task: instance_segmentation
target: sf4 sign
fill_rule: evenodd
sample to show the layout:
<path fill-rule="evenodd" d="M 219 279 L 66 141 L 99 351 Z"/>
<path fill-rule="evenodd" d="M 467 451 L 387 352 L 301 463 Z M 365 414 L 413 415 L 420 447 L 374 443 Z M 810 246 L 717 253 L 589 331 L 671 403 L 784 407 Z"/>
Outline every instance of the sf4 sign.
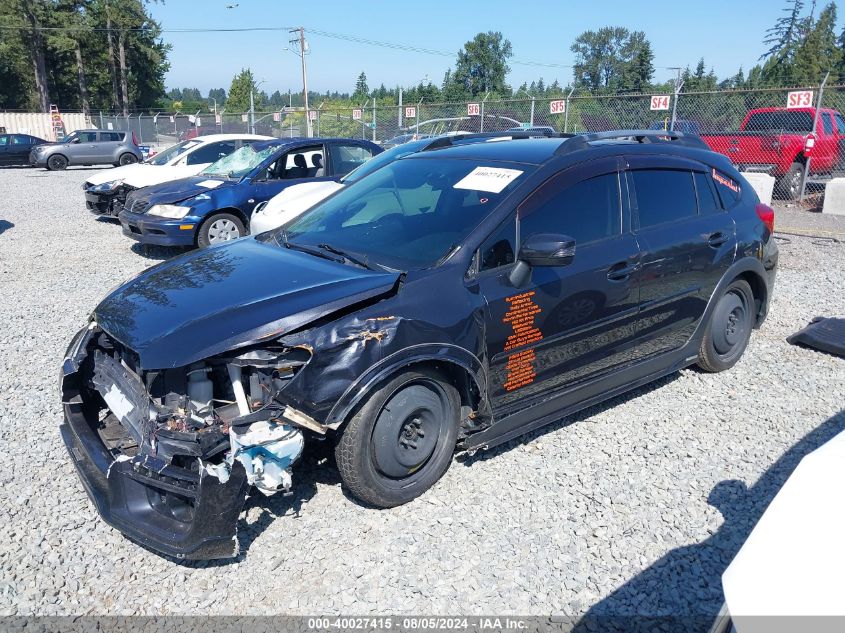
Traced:
<path fill-rule="evenodd" d="M 475 116 L 480 115 L 480 103 L 467 103 L 467 116 Z"/>
<path fill-rule="evenodd" d="M 362 116 L 362 110 L 360 109 L 353 109 L 352 112 L 352 119 L 355 120 L 361 120 Z"/>
<path fill-rule="evenodd" d="M 416 108 L 415 106 L 411 106 L 409 107 L 405 107 L 405 118 L 416 118 Z"/>
<path fill-rule="evenodd" d="M 813 100 L 813 91 L 809 90 L 804 91 L 792 91 L 788 93 L 787 102 L 787 109 L 806 107 L 812 106 Z"/>
<path fill-rule="evenodd" d="M 670 102 L 670 95 L 655 95 L 651 96 L 650 105 L 650 110 L 668 110 Z"/>
<path fill-rule="evenodd" d="M 565 108 L 566 104 L 565 100 L 554 100 L 550 102 L 550 114 L 561 114 L 565 112 Z"/>

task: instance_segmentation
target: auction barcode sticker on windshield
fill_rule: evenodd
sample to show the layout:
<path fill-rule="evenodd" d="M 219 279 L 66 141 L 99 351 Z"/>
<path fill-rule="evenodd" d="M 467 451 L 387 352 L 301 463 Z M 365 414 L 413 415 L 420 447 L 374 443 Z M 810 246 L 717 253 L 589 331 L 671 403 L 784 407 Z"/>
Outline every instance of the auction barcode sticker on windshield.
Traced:
<path fill-rule="evenodd" d="M 197 185 L 206 188 L 212 189 L 220 186 L 224 182 L 217 180 L 203 180 L 205 181 L 198 182 Z"/>
<path fill-rule="evenodd" d="M 512 169 L 492 167 L 477 167 L 453 186 L 457 189 L 465 189 L 495 193 L 499 193 L 511 182 L 521 175 L 524 171 Z"/>

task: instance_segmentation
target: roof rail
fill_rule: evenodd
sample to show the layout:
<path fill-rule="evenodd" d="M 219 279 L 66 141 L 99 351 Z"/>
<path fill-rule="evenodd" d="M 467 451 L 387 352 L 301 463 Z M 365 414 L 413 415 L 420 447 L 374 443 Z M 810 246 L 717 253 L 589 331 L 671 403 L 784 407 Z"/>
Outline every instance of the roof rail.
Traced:
<path fill-rule="evenodd" d="M 428 151 L 452 146 L 459 142 L 470 141 L 483 141 L 488 139 L 501 138 L 519 139 L 538 138 L 569 138 L 574 135 L 568 134 L 558 134 L 545 130 L 536 131 L 522 130 L 516 131 L 506 131 L 462 134 L 458 135 L 441 136 L 434 139 L 420 151 Z"/>
<path fill-rule="evenodd" d="M 602 132 L 578 134 L 560 146 L 555 153 L 559 155 L 589 148 L 591 143 L 596 141 L 629 139 L 638 143 L 667 143 L 692 148 L 709 150 L 708 146 L 698 136 L 685 134 L 677 131 L 657 130 L 646 130 L 628 129 Z"/>

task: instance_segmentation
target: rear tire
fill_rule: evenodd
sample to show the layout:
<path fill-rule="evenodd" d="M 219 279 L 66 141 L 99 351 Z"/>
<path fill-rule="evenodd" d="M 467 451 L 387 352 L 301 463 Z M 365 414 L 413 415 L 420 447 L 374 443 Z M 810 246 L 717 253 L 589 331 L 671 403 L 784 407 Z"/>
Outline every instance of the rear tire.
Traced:
<path fill-rule="evenodd" d="M 245 227 L 241 219 L 234 215 L 229 213 L 218 213 L 212 215 L 203 222 L 199 229 L 197 239 L 197 244 L 201 249 L 210 245 L 239 238 L 247 234 Z"/>
<path fill-rule="evenodd" d="M 717 302 L 706 328 L 699 352 L 697 363 L 699 367 L 705 371 L 714 373 L 727 370 L 737 363 L 747 347 L 754 324 L 755 300 L 750 286 L 745 280 L 735 279 L 727 288 Z"/>
<path fill-rule="evenodd" d="M 67 158 L 59 154 L 48 157 L 47 165 L 47 169 L 52 171 L 59 170 L 64 170 L 68 166 L 68 162 Z"/>
<path fill-rule="evenodd" d="M 120 155 L 118 162 L 118 166 L 122 166 L 136 163 L 138 160 L 136 156 L 130 153 L 125 153 Z"/>
<path fill-rule="evenodd" d="M 801 192 L 801 185 L 803 177 L 804 167 L 801 163 L 795 162 L 790 167 L 788 171 L 776 182 L 775 190 L 780 198 L 791 201 L 799 199 Z"/>
<path fill-rule="evenodd" d="M 411 370 L 402 373 L 378 387 L 348 422 L 335 448 L 336 462 L 344 484 L 356 498 L 378 507 L 387 508 L 404 504 L 422 494 L 437 482 L 450 466 L 455 448 L 459 423 L 460 400 L 457 390 L 436 372 Z"/>

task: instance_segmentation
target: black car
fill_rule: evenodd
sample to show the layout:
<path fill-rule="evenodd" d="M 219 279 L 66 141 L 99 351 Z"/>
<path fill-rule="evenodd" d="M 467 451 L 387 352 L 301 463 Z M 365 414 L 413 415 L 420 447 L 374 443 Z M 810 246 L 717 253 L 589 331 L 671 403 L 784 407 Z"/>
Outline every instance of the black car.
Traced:
<path fill-rule="evenodd" d="M 422 494 L 444 474 L 456 449 L 472 452 L 485 449 L 692 364 L 714 373 L 734 366 L 766 316 L 779 255 L 772 235 L 774 216 L 725 157 L 708 151 L 700 140 L 672 132 L 625 131 L 557 138 L 484 142 L 445 140 L 387 165 L 352 184 L 279 229 L 188 254 L 145 271 L 107 296 L 71 343 L 62 366 L 63 436 L 84 484 L 106 522 L 161 553 L 188 558 L 226 557 L 236 553 L 235 527 L 247 493 L 253 487 L 267 495 L 290 487 L 292 466 L 309 442 L 331 438 L 343 483 L 355 497 L 378 507 L 398 506 Z"/>
<path fill-rule="evenodd" d="M 5 134 L 0 134 L 0 165 L 29 165 L 29 155 L 31 150 L 36 146 L 48 143 L 46 140 L 26 134 Z"/>

